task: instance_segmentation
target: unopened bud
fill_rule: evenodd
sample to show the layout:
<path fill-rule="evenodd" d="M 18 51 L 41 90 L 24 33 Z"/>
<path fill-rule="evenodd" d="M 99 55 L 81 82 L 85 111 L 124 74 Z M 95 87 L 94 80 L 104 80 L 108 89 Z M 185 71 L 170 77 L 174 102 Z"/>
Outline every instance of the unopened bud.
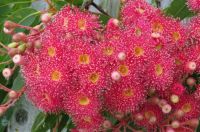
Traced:
<path fill-rule="evenodd" d="M 163 106 L 167 104 L 167 101 L 163 99 L 161 99 L 158 104 L 158 106 L 162 108 Z"/>
<path fill-rule="evenodd" d="M 171 127 L 176 129 L 177 128 L 181 127 L 180 126 L 180 125 L 179 121 L 174 121 L 171 123 Z"/>
<path fill-rule="evenodd" d="M 170 113 L 172 108 L 171 105 L 167 104 L 166 104 L 162 107 L 162 111 L 165 115 L 166 114 Z"/>
<path fill-rule="evenodd" d="M 11 90 L 8 94 L 8 96 L 10 99 L 14 99 L 18 97 L 18 93 L 12 90 L 12 92 Z"/>
<path fill-rule="evenodd" d="M 47 23 L 51 20 L 51 15 L 48 13 L 44 13 L 46 14 L 42 14 L 40 19 L 41 19 L 42 22 L 46 24 Z"/>
<path fill-rule="evenodd" d="M 181 110 L 177 110 L 174 114 L 174 115 L 176 118 L 180 118 L 184 116 L 185 112 L 184 114 L 184 111 Z"/>
<path fill-rule="evenodd" d="M 10 55 L 12 57 L 17 54 L 19 53 L 18 49 L 14 48 L 10 48 L 8 51 L 8 55 Z"/>
<path fill-rule="evenodd" d="M 18 49 L 19 53 L 24 53 L 26 49 L 26 44 L 20 44 L 22 45 L 18 46 Z"/>
<path fill-rule="evenodd" d="M 15 64 L 19 64 L 18 65 L 23 63 L 23 58 L 20 54 L 16 54 L 18 55 L 15 55 L 12 59 Z"/>
<path fill-rule="evenodd" d="M 166 132 L 175 132 L 175 130 L 170 127 L 169 126 L 166 130 Z"/>
<path fill-rule="evenodd" d="M 179 102 L 179 96 L 174 94 L 172 96 L 171 94 L 170 101 L 175 104 Z"/>
<path fill-rule="evenodd" d="M 155 124 L 157 122 L 157 118 L 154 116 L 153 116 L 149 118 L 149 123 L 151 124 Z"/>
<path fill-rule="evenodd" d="M 111 78 L 116 81 L 120 80 L 121 76 L 119 72 L 115 71 L 114 70 L 111 74 Z"/>
<path fill-rule="evenodd" d="M 108 129 L 112 127 L 112 123 L 108 120 L 105 120 L 103 123 L 103 127 L 106 129 Z"/>
<path fill-rule="evenodd" d="M 136 114 L 134 118 L 135 118 L 136 121 L 142 121 L 144 118 L 142 114 L 138 113 L 139 114 Z"/>
<path fill-rule="evenodd" d="M 196 85 L 196 81 L 193 77 L 189 77 L 186 81 L 187 85 L 191 87 L 195 85 Z"/>
<path fill-rule="evenodd" d="M 118 59 L 121 61 L 124 61 L 126 58 L 126 54 L 124 52 L 120 52 L 118 55 Z"/>
<path fill-rule="evenodd" d="M 4 27 L 3 30 L 5 34 L 10 34 L 10 35 L 14 33 L 14 29 L 8 29 Z"/>
<path fill-rule="evenodd" d="M 37 49 L 39 49 L 43 46 L 42 45 L 40 40 L 36 40 L 34 43 L 34 47 Z"/>
<path fill-rule="evenodd" d="M 16 48 L 19 44 L 15 42 L 13 42 L 7 45 L 9 46 L 7 47 L 12 48 Z"/>
<path fill-rule="evenodd" d="M 187 70 L 192 71 L 196 70 L 197 65 L 196 64 L 195 62 L 191 61 L 192 62 L 188 62 L 186 65 Z"/>
<path fill-rule="evenodd" d="M 150 102 L 154 104 L 159 104 L 160 100 L 158 97 L 153 97 L 149 99 Z"/>
<path fill-rule="evenodd" d="M 22 41 L 25 42 L 27 37 L 25 36 L 27 35 L 22 32 L 20 32 L 15 34 L 14 34 L 12 38 L 13 41 L 18 42 Z"/>
<path fill-rule="evenodd" d="M 13 72 L 12 73 L 12 69 L 8 68 L 5 68 L 2 72 L 3 76 L 7 79 L 11 76 Z"/>
<path fill-rule="evenodd" d="M 8 29 L 12 29 L 16 27 L 16 23 L 9 21 L 5 21 L 4 26 L 4 27 Z"/>

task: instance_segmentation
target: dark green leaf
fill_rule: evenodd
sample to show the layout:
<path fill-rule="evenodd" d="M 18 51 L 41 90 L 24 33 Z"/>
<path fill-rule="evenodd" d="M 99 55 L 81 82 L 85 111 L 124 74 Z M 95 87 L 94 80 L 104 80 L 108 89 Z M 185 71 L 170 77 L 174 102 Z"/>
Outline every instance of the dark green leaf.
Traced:
<path fill-rule="evenodd" d="M 186 0 L 174 0 L 169 7 L 165 9 L 165 13 L 170 16 L 174 16 L 173 17 L 182 19 L 193 16 L 195 14 L 189 10 L 186 4 Z"/>
<path fill-rule="evenodd" d="M 110 18 L 109 16 L 102 14 L 100 14 L 100 19 L 102 22 L 102 24 L 106 25 L 108 21 Z"/>
<path fill-rule="evenodd" d="M 36 119 L 32 127 L 32 130 L 30 131 L 35 132 L 46 132 L 46 131 L 54 128 L 57 121 L 57 118 L 60 116 L 54 115 L 49 115 L 41 112 L 36 118 Z"/>

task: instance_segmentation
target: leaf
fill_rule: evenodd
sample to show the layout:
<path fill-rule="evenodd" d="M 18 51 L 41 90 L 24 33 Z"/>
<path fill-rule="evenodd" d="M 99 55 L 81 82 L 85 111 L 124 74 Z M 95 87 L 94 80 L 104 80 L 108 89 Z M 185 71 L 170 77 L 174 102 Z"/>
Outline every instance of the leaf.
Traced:
<path fill-rule="evenodd" d="M 37 116 L 35 121 L 32 127 L 31 131 L 34 132 L 45 132 L 50 129 L 51 129 L 55 126 L 58 116 L 59 115 L 52 115 L 54 114 L 50 115 L 49 113 L 49 115 L 42 112 L 37 115 L 39 116 Z"/>
<path fill-rule="evenodd" d="M 61 119 L 59 123 L 58 130 L 56 131 L 60 132 L 64 129 L 66 125 L 68 120 L 69 120 L 69 116 L 65 114 L 62 114 L 62 115 Z"/>
<path fill-rule="evenodd" d="M 170 16 L 172 16 L 176 18 L 180 18 L 181 20 L 185 18 L 194 16 L 195 14 L 189 10 L 186 4 L 186 0 L 174 0 L 169 7 L 165 9 L 165 13 Z"/>
<path fill-rule="evenodd" d="M 100 19 L 102 22 L 102 24 L 106 25 L 108 21 L 110 18 L 110 17 L 103 14 L 100 14 Z"/>
<path fill-rule="evenodd" d="M 6 130 L 6 126 L 7 126 L 5 122 L 10 120 L 11 117 L 13 113 L 13 111 L 15 107 L 12 107 L 7 110 L 9 111 L 6 111 L 5 115 L 2 117 L 0 117 L 0 130 L 4 131 L 5 128 Z M 18 75 L 15 79 L 13 83 L 12 89 L 17 90 L 21 89 L 24 85 L 24 80 L 20 74 L 18 74 Z M 4 101 L 8 99 L 6 98 L 4 98 Z M 2 96 L 0 96 L 0 97 L 4 97 Z M 19 99 L 18 101 L 20 101 Z"/>
<path fill-rule="evenodd" d="M 22 25 L 28 26 L 32 25 L 35 20 L 40 13 L 41 12 L 36 10 L 32 8 L 27 7 L 29 8 L 24 8 L 16 11 L 11 14 L 8 18 L 10 20 Z"/>
<path fill-rule="evenodd" d="M 35 119 L 36 119 L 33 125 L 31 130 L 32 132 L 36 132 L 37 130 L 41 129 L 41 127 L 44 123 L 45 122 L 46 114 L 45 114 L 42 112 L 40 112 Z"/>

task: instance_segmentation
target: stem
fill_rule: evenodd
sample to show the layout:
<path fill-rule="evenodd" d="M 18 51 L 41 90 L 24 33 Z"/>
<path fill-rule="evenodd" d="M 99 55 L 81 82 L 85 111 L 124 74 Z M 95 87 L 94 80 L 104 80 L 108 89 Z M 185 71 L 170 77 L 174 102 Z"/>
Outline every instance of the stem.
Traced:
<path fill-rule="evenodd" d="M 94 6 L 95 8 L 103 14 L 107 16 L 112 17 L 100 7 L 92 0 L 89 0 L 85 2 L 82 7 L 83 8 L 87 10 L 88 10 L 90 5 Z"/>
<path fill-rule="evenodd" d="M 9 92 L 12 90 L 8 88 L 1 84 L 0 85 L 0 89 L 5 90 L 3 91 Z"/>
<path fill-rule="evenodd" d="M 90 4 L 93 6 L 99 11 L 103 14 L 109 17 L 112 17 L 100 7 L 95 3 L 93 2 Z"/>
<path fill-rule="evenodd" d="M 0 61 L 0 65 L 7 64 L 9 64 L 13 61 L 11 60 L 7 60 L 9 61 L 1 62 Z"/>
<path fill-rule="evenodd" d="M 0 42 L 0 46 L 1 46 L 7 50 L 8 50 L 8 47 L 4 45 L 4 44 Z"/>

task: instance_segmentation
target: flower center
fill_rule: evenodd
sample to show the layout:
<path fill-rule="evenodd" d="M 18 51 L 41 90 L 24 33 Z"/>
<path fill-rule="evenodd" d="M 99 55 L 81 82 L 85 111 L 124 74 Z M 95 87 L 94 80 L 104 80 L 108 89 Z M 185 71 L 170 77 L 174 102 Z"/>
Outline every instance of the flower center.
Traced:
<path fill-rule="evenodd" d="M 125 65 L 120 65 L 118 69 L 119 73 L 123 76 L 129 75 L 128 74 L 129 70 L 127 66 Z"/>
<path fill-rule="evenodd" d="M 177 42 L 177 41 L 181 39 L 181 36 L 179 32 L 174 32 L 172 35 L 173 40 Z"/>
<path fill-rule="evenodd" d="M 86 20 L 85 19 L 82 19 L 78 20 L 78 28 L 81 30 L 85 30 L 86 28 Z"/>
<path fill-rule="evenodd" d="M 155 67 L 155 72 L 157 76 L 159 76 L 163 74 L 163 67 L 159 64 L 158 63 Z"/>
<path fill-rule="evenodd" d="M 84 64 L 85 65 L 90 63 L 90 56 L 87 54 L 82 54 L 84 55 L 80 55 L 79 58 L 79 64 Z"/>
<path fill-rule="evenodd" d="M 108 56 L 111 56 L 113 54 L 114 50 L 112 47 L 106 47 L 103 51 L 104 54 Z"/>
<path fill-rule="evenodd" d="M 48 50 L 48 54 L 50 57 L 54 57 L 56 53 L 56 51 L 54 47 L 49 47 Z"/>
<path fill-rule="evenodd" d="M 135 31 L 135 35 L 138 36 L 138 37 L 142 35 L 142 30 L 140 28 L 136 27 Z"/>
<path fill-rule="evenodd" d="M 192 107 L 190 103 L 187 103 L 182 106 L 182 110 L 186 113 L 190 112 L 192 109 Z"/>
<path fill-rule="evenodd" d="M 90 99 L 88 97 L 84 96 L 82 97 L 80 97 L 79 100 L 79 104 L 83 106 L 85 106 L 89 105 L 90 101 Z"/>
<path fill-rule="evenodd" d="M 125 97 L 133 97 L 134 93 L 132 89 L 130 88 L 126 89 L 125 88 L 122 92 L 122 95 Z"/>
<path fill-rule="evenodd" d="M 95 72 L 93 73 L 89 76 L 89 81 L 93 83 L 94 84 L 98 82 L 99 78 L 99 74 Z"/>
<path fill-rule="evenodd" d="M 60 71 L 56 70 L 52 72 L 51 75 L 51 79 L 54 81 L 59 81 L 60 80 L 62 75 Z"/>
<path fill-rule="evenodd" d="M 138 46 L 137 45 L 134 49 L 134 55 L 137 57 L 143 56 L 144 54 L 144 49 Z"/>
<path fill-rule="evenodd" d="M 154 22 L 156 23 L 153 23 L 152 28 L 153 32 L 162 33 L 164 29 L 163 28 L 162 24 L 158 22 Z"/>

